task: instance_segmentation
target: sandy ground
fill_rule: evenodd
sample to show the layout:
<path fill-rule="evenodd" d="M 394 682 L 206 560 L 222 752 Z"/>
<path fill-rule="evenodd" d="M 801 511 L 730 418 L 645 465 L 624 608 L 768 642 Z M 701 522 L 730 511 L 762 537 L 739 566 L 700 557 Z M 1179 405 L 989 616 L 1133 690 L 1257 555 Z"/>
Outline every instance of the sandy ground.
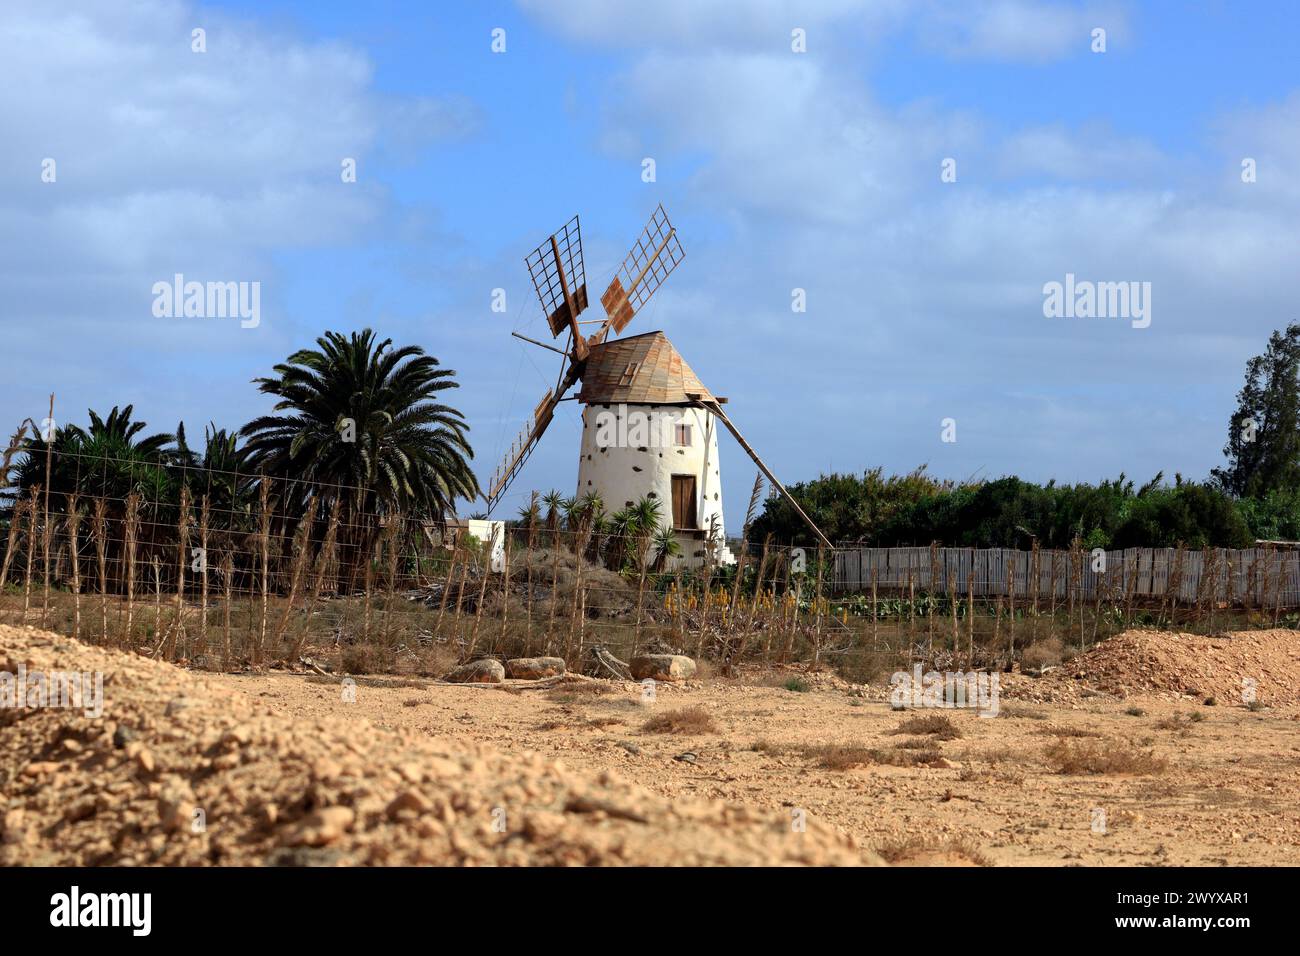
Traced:
<path fill-rule="evenodd" d="M 25 706 L 14 706 L 13 682 L 0 715 L 0 865 L 282 865 L 429 864 L 442 865 L 642 865 L 855 864 L 878 862 L 843 833 L 813 818 L 797 829 L 784 813 L 725 802 L 665 798 L 634 784 L 613 770 L 578 772 L 550 754 L 502 751 L 467 738 L 453 721 L 453 735 L 439 740 L 413 728 L 373 726 L 356 705 L 337 712 L 278 706 L 318 690 L 300 679 L 285 678 L 286 693 L 273 699 L 276 678 L 245 682 L 252 696 L 136 655 L 102 650 L 34 629 L 0 627 L 0 673 L 23 676 Z M 93 692 L 63 707 L 42 698 L 34 675 L 73 670 L 103 674 L 102 713 Z"/>
<path fill-rule="evenodd" d="M 1283 630 L 1193 641 L 1166 634 L 1124 634 L 1041 678 L 1005 674 L 998 717 L 947 710 L 955 731 L 939 737 L 904 731 L 904 722 L 936 711 L 892 711 L 886 687 L 849 684 L 827 673 L 807 675 L 805 691 L 782 686 L 795 672 L 758 672 L 657 687 L 653 701 L 633 682 L 585 681 L 545 689 L 523 682 L 471 687 L 411 678 L 336 678 L 307 673 L 203 675 L 31 629 L 0 627 L 0 671 L 74 669 L 105 673 L 105 712 L 95 721 L 76 709 L 0 709 L 0 864 L 556 864 L 875 863 L 879 855 L 892 863 L 1115 865 L 1279 865 L 1300 863 L 1300 634 Z M 1053 746 L 1155 760 L 1115 772 L 1060 771 Z M 703 710 L 715 727 L 704 733 L 653 733 L 645 723 L 693 706 Z M 823 745 L 842 745 L 854 759 L 823 767 Z M 1240 696 L 1243 679 L 1250 679 L 1266 706 L 1249 709 Z"/>
<path fill-rule="evenodd" d="M 819 675 L 809 692 L 717 679 L 659 687 L 653 704 L 644 703 L 638 685 L 611 683 L 613 694 L 460 686 L 421 681 L 357 678 L 354 702 L 345 702 L 337 680 L 311 675 L 224 676 L 218 680 L 297 720 L 364 720 L 385 728 L 482 743 L 506 753 L 536 752 L 591 775 L 610 770 L 672 800 L 708 800 L 787 812 L 802 809 L 899 862 L 1095 865 L 1294 865 L 1300 862 L 1300 709 L 1293 699 L 1255 711 L 1224 695 L 1207 707 L 1202 687 L 1133 690 L 1115 684 L 1116 659 L 1146 654 L 1141 640 L 1128 639 L 1103 656 L 1041 679 L 1010 675 L 998 716 L 986 719 L 966 711 L 948 711 L 962 736 L 937 743 L 943 758 L 928 766 L 869 765 L 842 770 L 822 769 L 807 745 L 841 744 L 889 751 L 915 736 L 895 732 L 910 713 L 892 712 L 883 688 L 862 688 Z M 1060 741 L 1108 750 L 1129 749 L 1168 761 L 1161 773 L 1058 773 L 1045 751 Z M 650 733 L 642 728 L 649 716 L 696 704 L 713 716 L 719 732 L 694 735 Z M 1278 671 L 1296 652 L 1298 634 L 1279 630 L 1270 640 L 1254 635 L 1238 647 L 1249 659 L 1263 644 L 1277 659 L 1268 680 L 1282 687 Z M 1097 692 L 1077 674 L 1111 677 L 1111 689 L 1125 698 Z M 1239 687 L 1239 677 L 1198 673 L 1197 681 Z M 1185 645 L 1192 661 L 1204 659 L 1203 647 Z M 1131 670 L 1140 685 L 1146 672 L 1136 666 Z"/>

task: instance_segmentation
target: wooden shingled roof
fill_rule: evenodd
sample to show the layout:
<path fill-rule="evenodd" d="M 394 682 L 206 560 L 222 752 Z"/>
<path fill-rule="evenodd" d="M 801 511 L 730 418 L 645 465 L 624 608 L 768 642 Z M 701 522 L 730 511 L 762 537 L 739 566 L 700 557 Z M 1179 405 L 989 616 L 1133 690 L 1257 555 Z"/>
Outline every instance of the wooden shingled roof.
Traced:
<path fill-rule="evenodd" d="M 714 401 L 713 396 L 661 331 L 656 331 L 634 336 L 607 341 L 593 347 L 581 373 L 582 386 L 577 398 L 581 403 L 684 404 L 693 401 L 688 392 L 705 401 Z"/>

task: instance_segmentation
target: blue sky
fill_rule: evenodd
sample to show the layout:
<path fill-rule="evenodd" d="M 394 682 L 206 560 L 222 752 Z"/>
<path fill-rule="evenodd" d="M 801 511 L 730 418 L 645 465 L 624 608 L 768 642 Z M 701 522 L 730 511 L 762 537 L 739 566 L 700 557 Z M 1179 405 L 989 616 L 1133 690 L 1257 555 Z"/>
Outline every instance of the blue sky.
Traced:
<path fill-rule="evenodd" d="M 937 475 L 1097 481 L 1121 472 L 1202 477 L 1217 463 L 1244 364 L 1274 329 L 1298 320 L 1296 256 L 1300 201 L 1300 7 L 1291 3 L 1143 3 L 707 0 L 522 0 L 518 3 L 77 2 L 55 5 L 17 0 L 0 8 L 0 313 L 7 356 L 0 403 L 8 418 L 41 417 L 50 390 L 63 420 L 131 401 L 155 428 L 235 426 L 269 407 L 249 381 L 326 329 L 372 327 L 400 342 L 416 342 L 458 371 L 480 475 L 485 479 L 557 369 L 558 357 L 509 337 L 544 328 L 522 257 L 576 212 L 581 214 L 589 282 L 597 294 L 656 204 L 663 202 L 679 230 L 688 257 L 629 331 L 664 329 L 779 475 L 792 482 L 829 470 L 930 468 Z M 262 282 L 262 324 L 153 317 L 151 285 L 178 272 L 197 280 Z M 1042 286 L 1069 273 L 1097 281 L 1151 282 L 1153 322 L 1044 318 Z M 577 418 L 568 404 L 513 490 L 572 488 L 576 479 Z M 725 436 L 722 453 L 729 525 L 739 524 L 754 468 Z M 341 158 L 357 159 L 358 183 L 340 181 Z M 489 310 L 493 288 L 507 290 L 507 313 Z M 206 29 L 207 52 L 190 51 L 192 28 Z M 793 288 L 806 289 L 808 312 L 790 311 Z M 57 182 L 40 182 L 44 158 L 57 159 Z M 642 158 L 656 159 L 657 182 L 641 182 Z M 957 160 L 957 182 L 939 181 L 944 158 Z M 491 30 L 506 30 L 506 53 L 491 53 Z M 792 29 L 806 30 L 807 53 L 791 52 Z M 1257 161 L 1257 182 L 1240 181 L 1244 157 Z M 1106 29 L 1106 52 L 1090 52 L 1093 28 Z M 941 442 L 942 419 L 955 418 L 957 442 Z"/>

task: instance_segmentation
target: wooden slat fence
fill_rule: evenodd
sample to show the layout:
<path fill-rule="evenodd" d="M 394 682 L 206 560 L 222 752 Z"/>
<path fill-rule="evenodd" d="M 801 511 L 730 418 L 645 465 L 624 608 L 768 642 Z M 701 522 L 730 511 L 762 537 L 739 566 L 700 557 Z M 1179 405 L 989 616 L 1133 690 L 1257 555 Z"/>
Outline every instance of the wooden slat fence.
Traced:
<path fill-rule="evenodd" d="M 1013 580 L 1016 603 L 1067 601 L 1072 592 L 1076 599 L 1094 599 L 1100 587 L 1102 599 L 1170 599 L 1184 604 L 1207 600 L 1264 608 L 1300 606 L 1300 551 L 1264 548 L 1189 550 L 1166 548 L 1135 548 L 1105 551 L 1104 571 L 1094 571 L 1095 556 L 1089 551 L 900 547 L 892 548 L 841 548 L 834 550 L 834 589 L 841 592 L 868 592 L 874 580 L 879 589 L 926 592 L 955 590 L 965 595 L 972 572 L 975 597 L 1009 597 Z"/>

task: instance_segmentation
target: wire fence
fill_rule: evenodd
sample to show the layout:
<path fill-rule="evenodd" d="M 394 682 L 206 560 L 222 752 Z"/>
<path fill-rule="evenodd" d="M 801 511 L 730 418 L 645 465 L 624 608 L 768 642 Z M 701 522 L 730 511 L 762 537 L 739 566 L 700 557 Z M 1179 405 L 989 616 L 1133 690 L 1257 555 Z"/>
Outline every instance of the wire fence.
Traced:
<path fill-rule="evenodd" d="M 1247 552 L 1136 549 L 1122 552 L 920 548 L 805 550 L 744 541 L 734 565 L 711 560 L 687 568 L 659 550 L 654 533 L 616 534 L 598 514 L 535 512 L 517 522 L 444 522 L 388 510 L 369 489 L 211 470 L 177 469 L 160 477 L 138 463 L 72 459 L 43 463 L 52 483 L 11 489 L 0 515 L 0 621 L 35 625 L 165 659 L 214 668 L 309 664 L 347 671 L 440 674 L 456 663 L 480 657 L 559 656 L 576 670 L 617 673 L 622 662 L 649 650 L 685 653 L 728 669 L 741 662 L 832 664 L 862 679 L 917 661 L 991 667 L 1043 659 L 1045 643 L 1083 648 L 1136 623 L 1204 630 L 1237 624 L 1291 623 L 1300 569 L 1295 552 L 1266 549 Z"/>

